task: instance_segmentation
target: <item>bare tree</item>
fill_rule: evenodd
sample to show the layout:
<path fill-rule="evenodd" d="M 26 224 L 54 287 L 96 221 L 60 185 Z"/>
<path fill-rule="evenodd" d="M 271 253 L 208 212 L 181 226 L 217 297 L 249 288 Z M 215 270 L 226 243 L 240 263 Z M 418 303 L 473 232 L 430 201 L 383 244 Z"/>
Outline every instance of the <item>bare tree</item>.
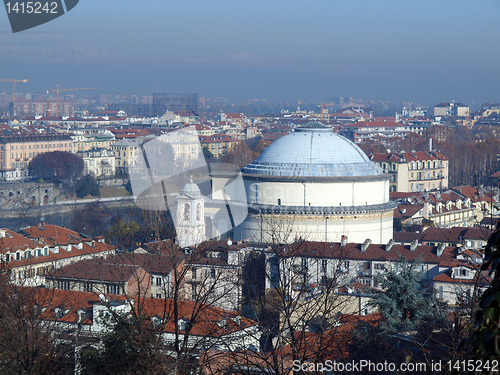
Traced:
<path fill-rule="evenodd" d="M 2 267 L 0 274 L 0 350 L 2 354 L 0 361 L 0 372 L 6 374 L 10 373 L 25 374 L 67 374 L 72 373 L 74 366 L 74 346 L 79 339 L 79 332 L 65 333 L 61 331 L 59 323 L 54 319 L 54 315 L 57 311 L 58 306 L 64 304 L 63 297 L 56 295 L 55 290 L 15 286 L 8 282 L 10 277 L 8 268 Z"/>

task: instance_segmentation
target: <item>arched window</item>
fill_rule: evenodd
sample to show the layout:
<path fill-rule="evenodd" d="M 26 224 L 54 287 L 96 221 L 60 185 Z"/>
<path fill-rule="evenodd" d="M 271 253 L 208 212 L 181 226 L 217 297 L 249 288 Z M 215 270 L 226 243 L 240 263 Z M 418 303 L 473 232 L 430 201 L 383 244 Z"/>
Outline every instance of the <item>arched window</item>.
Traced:
<path fill-rule="evenodd" d="M 201 203 L 199 203 L 197 204 L 196 213 L 196 220 L 199 221 L 201 220 Z"/>
<path fill-rule="evenodd" d="M 190 205 L 189 203 L 185 203 L 184 208 L 184 220 L 189 221 L 190 221 Z"/>

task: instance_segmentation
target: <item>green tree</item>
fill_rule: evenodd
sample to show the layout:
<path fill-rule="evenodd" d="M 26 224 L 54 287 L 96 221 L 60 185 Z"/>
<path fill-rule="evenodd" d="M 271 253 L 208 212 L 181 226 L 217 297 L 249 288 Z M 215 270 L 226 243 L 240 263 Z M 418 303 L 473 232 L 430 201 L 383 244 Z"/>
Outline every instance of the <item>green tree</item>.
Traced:
<path fill-rule="evenodd" d="M 482 295 L 479 302 L 479 309 L 476 314 L 473 329 L 473 338 L 472 343 L 476 359 L 484 361 L 500 360 L 500 230 L 498 227 L 492 234 L 485 249 L 485 261 L 481 268 L 483 270 L 489 270 L 493 275 L 493 279 L 489 288 Z M 497 373 L 490 368 L 484 368 L 482 373 Z"/>
<path fill-rule="evenodd" d="M 108 236 L 111 242 L 123 250 L 132 250 L 136 243 L 136 239 L 137 235 L 140 230 L 139 226 L 136 222 L 132 220 L 128 221 L 122 218 L 109 228 Z"/>
<path fill-rule="evenodd" d="M 350 349 L 351 359 L 356 360 L 364 359 L 379 362 L 381 358 L 393 363 L 412 362 L 426 362 L 430 364 L 432 360 L 449 360 L 454 359 L 459 340 L 455 336 L 445 310 L 429 290 L 421 282 L 420 262 L 416 261 L 411 262 L 401 259 L 391 268 L 386 268 L 379 277 L 379 282 L 381 290 L 370 304 L 380 313 L 380 319 L 376 324 L 363 322 L 359 323 L 354 333 Z"/>
<path fill-rule="evenodd" d="M 100 194 L 99 186 L 97 182 L 93 176 L 89 175 L 85 175 L 78 180 L 75 185 L 75 191 L 78 198 L 83 198 L 89 195 L 98 197 Z"/>
<path fill-rule="evenodd" d="M 101 348 L 88 346 L 82 352 L 81 374 L 86 375 L 100 374 L 104 375 L 127 374 L 148 374 L 152 375 L 167 374 L 167 365 L 170 360 L 165 353 L 167 352 L 162 342 L 161 337 L 156 329 L 145 323 L 145 321 L 139 322 L 140 318 L 131 314 L 123 317 L 115 314 L 112 318 L 117 321 L 110 331 L 101 337 L 102 343 Z"/>

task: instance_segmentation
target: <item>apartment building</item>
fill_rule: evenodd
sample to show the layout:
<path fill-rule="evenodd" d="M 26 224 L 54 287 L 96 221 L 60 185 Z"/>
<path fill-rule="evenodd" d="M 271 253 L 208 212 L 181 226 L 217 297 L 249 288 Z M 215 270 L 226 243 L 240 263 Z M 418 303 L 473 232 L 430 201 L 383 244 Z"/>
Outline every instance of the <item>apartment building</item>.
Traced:
<path fill-rule="evenodd" d="M 77 102 L 73 100 L 59 100 L 58 105 L 59 107 L 57 111 L 57 104 L 55 101 L 39 100 L 21 100 L 15 102 L 15 113 L 22 115 L 28 115 L 39 116 L 44 115 L 49 113 L 53 115 L 57 113 L 61 116 L 74 116 L 78 106 Z"/>
<path fill-rule="evenodd" d="M 389 153 L 376 153 L 368 155 L 371 160 L 380 165 L 385 172 L 391 175 L 390 182 L 390 192 L 422 192 L 426 190 L 444 189 L 448 187 L 448 179 L 449 173 L 448 158 L 436 151 L 427 152 L 421 151 L 413 152 Z"/>
<path fill-rule="evenodd" d="M 200 142 L 203 148 L 205 148 L 209 150 L 215 158 L 220 158 L 233 150 L 240 141 L 237 140 L 225 134 L 214 134 L 210 136 L 200 136 Z"/>
<path fill-rule="evenodd" d="M 340 130 L 340 134 L 345 137 L 356 143 L 374 139 L 378 137 L 387 138 L 399 137 L 403 139 L 410 130 L 410 129 L 403 124 L 396 122 L 391 119 L 383 118 L 367 121 L 361 121 L 354 123 L 341 125 Z"/>
<path fill-rule="evenodd" d="M 340 243 L 326 243 L 302 241 L 290 245 L 278 252 L 267 251 L 267 268 L 270 272 L 266 277 L 266 287 L 280 287 L 287 288 L 291 296 L 311 297 L 321 293 L 331 285 L 341 285 L 362 284 L 376 288 L 380 288 L 378 276 L 388 268 L 397 269 L 397 263 L 402 257 L 410 261 L 415 260 L 421 262 L 422 282 L 434 288 L 440 300 L 453 305 L 457 300 L 471 298 L 474 285 L 471 281 L 476 279 L 478 290 L 484 290 L 488 285 L 488 281 L 480 271 L 478 266 L 482 263 L 481 255 L 476 261 L 464 255 L 465 250 L 460 247 L 448 247 L 444 242 L 437 246 L 420 245 L 416 239 L 408 246 L 396 245 L 392 239 L 386 244 L 372 244 L 369 239 L 360 244 L 347 242 L 346 238 Z"/>
<path fill-rule="evenodd" d="M 117 173 L 127 173 L 131 159 L 137 156 L 143 140 L 134 138 L 132 139 L 123 139 L 112 144 L 110 146 L 111 151 L 115 154 L 115 165 Z"/>
<path fill-rule="evenodd" d="M 144 297 L 151 297 L 151 276 L 145 269 L 140 266 L 132 264 L 117 263 L 103 259 L 92 259 L 78 262 L 55 270 L 45 275 L 46 287 L 52 289 L 58 289 L 91 292 L 102 294 L 123 295 L 133 297 L 141 296 Z"/>
<path fill-rule="evenodd" d="M 76 154 L 83 159 L 84 163 L 84 174 L 90 174 L 97 178 L 106 178 L 111 177 L 115 175 L 115 157 L 113 152 L 106 149 L 93 148 L 87 151 L 80 151 Z"/>
<path fill-rule="evenodd" d="M 26 176 L 26 169 L 30 161 L 36 156 L 42 153 L 56 151 L 61 151 L 72 152 L 72 140 L 69 134 L 58 132 L 51 129 L 38 129 L 31 126 L 24 126 L 17 129 L 10 129 L 2 128 L 0 131 L 0 172 L 6 180 L 18 179 Z"/>
<path fill-rule="evenodd" d="M 86 151 L 97 148 L 98 149 L 109 149 L 111 144 L 116 141 L 115 136 L 109 131 L 96 131 L 80 130 L 76 130 L 71 137 L 73 144 L 73 152 L 81 152 Z"/>
<path fill-rule="evenodd" d="M 60 226 L 41 223 L 36 226 L 23 229 L 20 234 L 7 229 L 0 229 L 0 252 L 1 260 L 11 271 L 11 282 L 20 285 L 27 285 L 32 286 L 43 285 L 45 281 L 44 275 L 50 271 L 83 260 L 115 253 L 115 248 L 105 242 L 103 237 L 93 238 L 86 238 L 75 232 Z"/>

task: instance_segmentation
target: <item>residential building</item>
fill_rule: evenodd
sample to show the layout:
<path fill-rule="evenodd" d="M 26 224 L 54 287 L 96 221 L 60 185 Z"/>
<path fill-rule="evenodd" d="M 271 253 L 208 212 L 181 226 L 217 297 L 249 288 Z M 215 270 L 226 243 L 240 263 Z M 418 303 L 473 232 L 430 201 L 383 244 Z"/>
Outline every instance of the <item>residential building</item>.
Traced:
<path fill-rule="evenodd" d="M 488 239 L 492 231 L 484 227 L 474 227 L 470 228 L 466 227 L 437 228 L 433 227 L 426 227 L 420 232 L 394 232 L 394 240 L 395 244 L 410 245 L 413 240 L 417 240 L 419 244 L 433 246 L 438 246 L 440 245 L 460 247 L 464 251 L 465 249 L 472 250 L 482 250 L 487 243 Z M 468 254 L 475 263 L 480 263 L 477 254 L 472 253 Z"/>
<path fill-rule="evenodd" d="M 448 187 L 448 179 L 449 175 L 448 158 L 436 151 L 421 151 L 413 152 L 389 153 L 376 153 L 369 155 L 370 160 L 380 165 L 384 171 L 390 175 L 390 192 L 422 192 L 426 190 L 444 189 Z"/>
<path fill-rule="evenodd" d="M 77 154 L 79 156 L 83 159 L 85 167 L 84 174 L 90 174 L 97 178 L 107 178 L 111 177 L 115 175 L 116 168 L 115 164 L 116 160 L 113 151 L 105 149 L 94 148 L 86 151 L 78 151 Z"/>
<path fill-rule="evenodd" d="M 26 170 L 30 161 L 39 154 L 54 151 L 61 151 L 72 152 L 72 141 L 69 134 L 57 132 L 50 128 L 46 129 L 40 129 L 30 126 L 24 126 L 17 129 L 8 129 L 4 128 L 0 129 L 0 172 L 6 180 L 17 179 L 28 176 Z"/>
<path fill-rule="evenodd" d="M 442 301 L 446 301 L 449 305 L 461 305 L 472 300 L 476 300 L 491 284 L 491 279 L 488 271 L 480 271 L 478 265 L 459 263 L 454 263 L 448 264 L 444 263 L 439 265 L 443 272 L 433 278 L 433 283 L 437 298 Z"/>
<path fill-rule="evenodd" d="M 143 140 L 133 138 L 135 139 L 123 139 L 112 144 L 110 146 L 111 151 L 115 154 L 115 168 L 117 173 L 127 173 L 129 166 L 129 162 L 133 162 L 134 158 L 139 154 L 140 150 Z"/>
<path fill-rule="evenodd" d="M 207 136 L 200 136 L 200 142 L 203 148 L 206 148 L 216 158 L 220 158 L 233 150 L 240 141 L 233 138 L 227 135 L 223 134 L 215 134 Z"/>
<path fill-rule="evenodd" d="M 57 113 L 61 116 L 74 116 L 78 105 L 77 101 L 71 100 L 62 100 L 62 99 L 58 101 L 59 108 L 57 112 L 57 104 L 55 100 L 16 100 L 15 105 L 15 113 L 19 115 L 26 115 L 39 116 L 47 114 L 55 115 Z"/>
<path fill-rule="evenodd" d="M 185 288 L 185 299 L 194 301 L 200 300 L 211 305 L 227 310 L 240 310 L 242 301 L 242 267 L 245 259 L 248 255 L 249 249 L 240 251 L 241 247 L 237 250 L 223 241 L 212 241 L 203 243 L 199 249 L 194 250 L 192 255 L 189 259 L 189 268 L 186 273 L 184 278 Z"/>
<path fill-rule="evenodd" d="M 113 254 L 116 248 L 104 242 L 104 237 L 98 237 L 94 239 L 84 237 L 75 232 L 62 227 L 42 223 L 37 226 L 23 229 L 21 234 L 5 229 L 0 229 L 0 251 L 2 260 L 10 270 L 12 282 L 19 285 L 43 285 L 45 281 L 44 275 L 48 272 L 85 259 Z"/>
<path fill-rule="evenodd" d="M 151 291 L 152 277 L 143 267 L 125 262 L 118 262 L 119 259 L 115 258 L 109 260 L 102 258 L 77 262 L 52 271 L 45 275 L 45 287 L 52 289 L 59 289 L 92 292 L 100 294 L 104 294 L 123 295 L 132 298 L 139 296 L 146 297 L 151 297 Z"/>
<path fill-rule="evenodd" d="M 378 137 L 389 138 L 400 137 L 404 138 L 410 130 L 403 124 L 394 121 L 390 119 L 378 119 L 370 121 L 360 121 L 355 123 L 345 124 L 340 126 L 340 134 L 343 136 L 356 143 L 374 139 Z"/>
<path fill-rule="evenodd" d="M 87 151 L 93 149 L 109 149 L 111 144 L 116 141 L 115 136 L 111 132 L 107 131 L 99 131 L 79 130 L 75 130 L 71 136 L 73 143 L 73 152 L 80 152 Z"/>
<path fill-rule="evenodd" d="M 434 117 L 448 117 L 452 116 L 459 117 L 466 117 L 469 113 L 469 107 L 464 104 L 460 103 L 455 103 L 454 101 L 450 103 L 440 103 L 434 107 Z"/>
<path fill-rule="evenodd" d="M 378 289 L 378 275 L 388 268 L 395 268 L 399 259 L 403 258 L 409 261 L 421 261 L 422 282 L 436 289 L 435 281 L 441 280 L 438 276 L 449 271 L 452 267 L 469 267 L 471 263 L 470 258 L 464 255 L 464 249 L 457 247 L 447 247 L 443 242 L 438 246 L 419 245 L 418 240 L 413 240 L 409 246 L 396 245 L 392 239 L 385 245 L 372 244 L 370 239 L 361 244 L 348 243 L 346 238 L 340 243 L 328 243 L 299 241 L 276 251 L 267 251 L 266 256 L 267 262 L 266 288 L 287 288 L 291 296 L 309 298 L 322 293 L 331 285 L 348 286 L 353 283 L 364 284 Z M 442 301 L 452 304 L 456 301 L 448 295 L 443 295 Z"/>
<path fill-rule="evenodd" d="M 395 218 L 402 220 L 403 226 L 410 226 L 414 224 L 422 224 L 422 219 L 427 219 L 431 220 L 439 227 L 452 227 L 456 226 L 465 227 L 470 227 L 478 225 L 485 216 L 495 217 L 499 215 L 496 205 L 499 201 L 498 191 L 474 188 L 470 186 L 459 186 L 440 192 L 439 191 L 418 193 L 406 193 L 390 192 L 391 200 L 397 200 L 400 204 L 398 208 L 395 212 Z M 419 206 L 418 210 L 411 206 Z"/>
<path fill-rule="evenodd" d="M 158 330 L 158 334 L 166 345 L 172 345 L 177 338 L 186 349 L 203 349 L 210 348 L 222 351 L 234 351 L 238 349 L 255 351 L 259 350 L 260 331 L 256 322 L 241 316 L 237 312 L 227 311 L 211 306 L 183 300 L 148 298 L 137 297 L 129 298 L 114 294 L 103 294 L 57 289 L 38 288 L 29 290 L 23 289 L 34 294 L 37 297 L 29 300 L 50 302 L 42 310 L 42 316 L 45 320 L 58 323 L 59 333 L 70 334 L 75 331 L 84 336 L 97 338 L 111 330 L 116 322 L 112 317 L 118 315 L 124 318 L 132 314 L 132 309 L 144 319 L 144 323 Z M 77 346 L 76 353 L 83 348 Z"/>

